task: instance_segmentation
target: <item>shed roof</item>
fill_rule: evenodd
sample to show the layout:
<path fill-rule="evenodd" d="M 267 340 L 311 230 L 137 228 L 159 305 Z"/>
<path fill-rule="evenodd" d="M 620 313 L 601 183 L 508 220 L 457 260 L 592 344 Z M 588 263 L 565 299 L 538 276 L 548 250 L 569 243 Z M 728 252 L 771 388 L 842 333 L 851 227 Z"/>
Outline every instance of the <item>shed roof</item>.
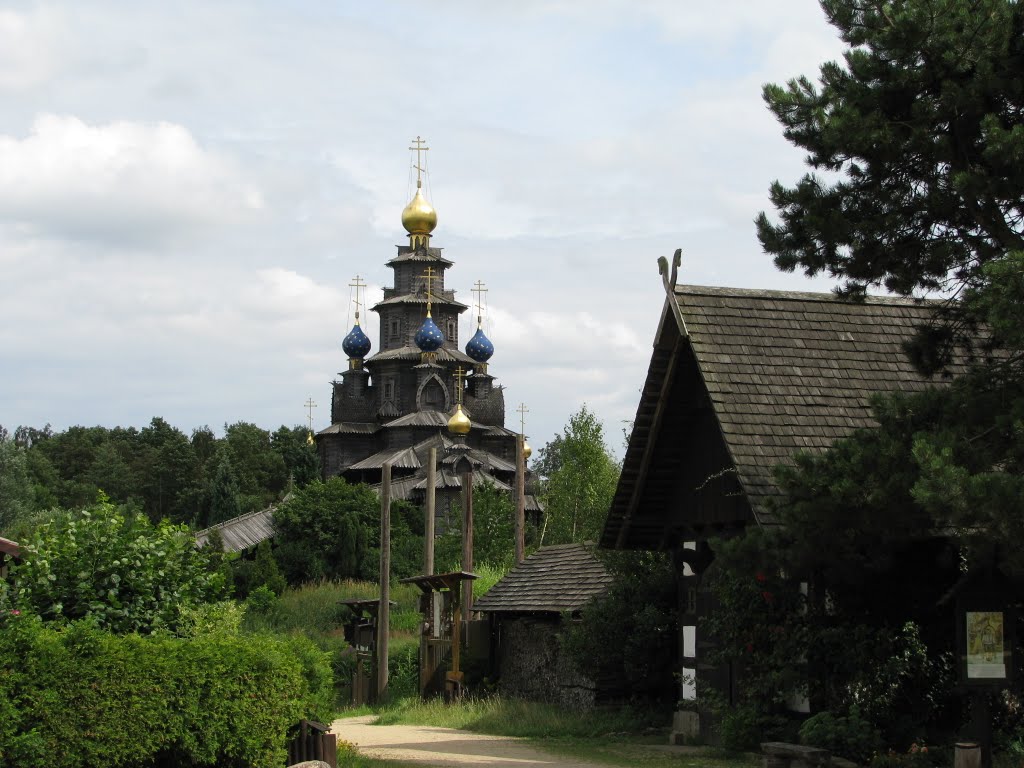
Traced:
<path fill-rule="evenodd" d="M 261 542 L 274 536 L 273 518 L 274 505 L 264 509 L 244 514 L 202 530 L 196 533 L 196 546 L 203 546 L 208 540 L 213 531 L 219 531 L 223 542 L 224 551 L 237 552 L 255 546 Z"/>
<path fill-rule="evenodd" d="M 611 584 L 612 578 L 596 555 L 592 544 L 566 544 L 541 547 L 512 570 L 473 605 L 476 610 L 494 613 L 503 612 L 551 612 L 578 611 L 596 596 L 604 592 Z"/>
<path fill-rule="evenodd" d="M 776 465 L 790 461 L 797 451 L 821 451 L 858 428 L 875 426 L 869 398 L 877 392 L 918 390 L 943 381 L 924 378 L 907 359 L 902 345 L 932 318 L 938 302 L 891 297 L 870 297 L 863 301 L 849 301 L 827 294 L 678 285 L 666 305 L 618 487 L 601 540 L 604 546 L 653 546 L 656 542 L 655 528 L 665 528 L 668 512 L 657 507 L 672 503 L 667 493 L 654 504 L 649 495 L 657 481 L 667 486 L 674 478 L 654 478 L 659 466 L 697 436 L 662 428 L 668 419 L 695 404 L 679 402 L 683 393 L 672 381 L 683 377 L 689 365 L 711 404 L 720 440 L 724 441 L 735 476 L 755 518 L 762 524 L 774 523 L 766 502 L 779 493 L 772 476 Z M 648 534 L 631 530 L 639 516 L 656 517 Z M 967 365 L 961 360 L 951 371 L 961 373 Z"/>

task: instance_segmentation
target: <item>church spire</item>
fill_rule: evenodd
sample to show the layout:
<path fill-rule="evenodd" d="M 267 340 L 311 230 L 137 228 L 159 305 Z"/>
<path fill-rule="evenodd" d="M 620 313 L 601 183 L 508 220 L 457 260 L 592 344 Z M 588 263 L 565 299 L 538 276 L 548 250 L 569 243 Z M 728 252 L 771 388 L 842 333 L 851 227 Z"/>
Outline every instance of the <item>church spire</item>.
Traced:
<path fill-rule="evenodd" d="M 422 194 L 422 177 L 426 169 L 423 160 L 423 152 L 429 151 L 425 141 L 417 135 L 409 149 L 416 152 L 416 161 L 414 165 L 417 172 L 417 187 L 415 195 L 402 212 L 402 224 L 409 234 L 410 244 L 414 249 L 428 246 L 431 233 L 437 225 L 437 213 Z"/>

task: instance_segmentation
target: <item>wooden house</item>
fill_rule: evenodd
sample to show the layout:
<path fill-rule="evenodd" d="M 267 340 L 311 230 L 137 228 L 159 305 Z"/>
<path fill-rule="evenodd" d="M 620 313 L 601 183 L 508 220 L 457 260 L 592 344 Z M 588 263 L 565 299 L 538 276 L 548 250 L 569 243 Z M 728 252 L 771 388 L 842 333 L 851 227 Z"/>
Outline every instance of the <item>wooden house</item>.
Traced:
<path fill-rule="evenodd" d="M 607 590 L 613 579 L 595 554 L 593 545 L 566 544 L 542 547 L 510 571 L 475 604 L 474 609 L 489 615 L 492 627 L 493 658 L 501 692 L 510 696 L 553 703 L 577 709 L 586 709 L 594 704 L 599 692 L 596 683 L 583 674 L 561 649 L 558 637 L 564 621 L 579 613 L 590 601 Z"/>
<path fill-rule="evenodd" d="M 735 696 L 735 677 L 732 668 L 712 668 L 700 660 L 707 640 L 701 633 L 701 618 L 709 608 L 709 596 L 702 590 L 700 575 L 714 557 L 707 541 L 753 525 L 775 525 L 767 500 L 778 494 L 772 471 L 800 451 L 822 451 L 857 428 L 875 426 L 869 398 L 879 392 L 919 389 L 934 383 L 922 377 L 909 362 L 901 346 L 933 315 L 934 303 L 879 296 L 858 303 L 823 294 L 676 285 L 673 278 L 666 281 L 667 295 L 620 480 L 600 542 L 603 548 L 672 551 L 676 556 L 681 588 L 682 699 L 693 699 L 705 685 Z M 692 704 L 689 711 L 678 713 L 677 731 L 714 738 Z"/>

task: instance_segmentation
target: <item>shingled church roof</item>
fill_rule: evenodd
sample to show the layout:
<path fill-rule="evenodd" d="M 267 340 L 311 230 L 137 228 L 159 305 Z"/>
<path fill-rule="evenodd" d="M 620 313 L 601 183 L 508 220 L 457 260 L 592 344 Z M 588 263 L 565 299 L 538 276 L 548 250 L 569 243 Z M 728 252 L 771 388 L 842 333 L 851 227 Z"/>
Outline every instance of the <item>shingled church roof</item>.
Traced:
<path fill-rule="evenodd" d="M 604 592 L 612 582 L 612 578 L 594 553 L 592 544 L 566 544 L 541 547 L 509 572 L 482 597 L 474 603 L 474 609 L 486 612 L 551 612 L 578 611 L 596 596 Z"/>
<path fill-rule="evenodd" d="M 860 302 L 842 300 L 835 295 L 679 285 L 666 305 L 621 477 L 602 539 L 602 546 L 664 546 L 672 513 L 686 517 L 688 511 L 670 512 L 666 506 L 679 505 L 680 493 L 668 487 L 684 468 L 677 465 L 685 440 L 711 439 L 707 430 L 699 435 L 686 429 L 686 411 L 698 410 L 701 398 L 710 404 L 720 441 L 724 441 L 728 456 L 722 471 L 733 474 L 754 518 L 763 525 L 773 523 L 767 500 L 779 493 L 773 479 L 774 466 L 791 460 L 797 451 L 820 451 L 859 428 L 876 425 L 869 406 L 872 394 L 895 390 L 912 391 L 941 382 L 923 378 L 908 361 L 902 347 L 917 327 L 930 321 L 936 302 L 890 297 L 872 297 Z M 646 514 L 648 531 L 632 530 Z"/>

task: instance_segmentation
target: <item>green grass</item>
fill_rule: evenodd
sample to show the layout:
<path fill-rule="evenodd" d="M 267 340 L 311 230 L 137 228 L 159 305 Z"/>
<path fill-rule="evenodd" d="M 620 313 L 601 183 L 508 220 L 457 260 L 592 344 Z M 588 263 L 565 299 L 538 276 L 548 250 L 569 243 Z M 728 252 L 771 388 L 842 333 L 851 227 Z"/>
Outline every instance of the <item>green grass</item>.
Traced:
<path fill-rule="evenodd" d="M 345 599 L 370 599 L 379 597 L 379 585 L 372 582 L 346 580 L 335 582 L 325 581 L 287 589 L 266 613 L 247 612 L 246 628 L 255 631 L 289 632 L 298 629 L 309 635 L 334 633 L 340 630 L 348 612 L 339 603 Z M 391 612 L 391 631 L 409 631 L 409 627 L 418 626 L 419 618 L 418 604 L 420 592 L 414 585 L 394 583 L 391 590 L 391 599 L 398 604 Z"/>
<path fill-rule="evenodd" d="M 627 736 L 617 740 L 603 739 L 596 742 L 565 740 L 548 740 L 537 744 L 541 749 L 578 760 L 625 768 L 629 766 L 643 766 L 647 768 L 756 768 L 761 765 L 761 756 L 742 753 L 729 753 L 713 748 L 689 748 L 685 752 L 667 753 L 651 747 L 664 745 L 664 738 L 653 740 Z"/>
<path fill-rule="evenodd" d="M 477 579 L 473 581 L 473 591 L 474 599 L 478 599 L 484 595 L 508 572 L 508 568 L 492 566 L 484 564 L 474 565 L 473 573 L 477 575 Z"/>
<path fill-rule="evenodd" d="M 398 724 L 429 725 L 460 729 L 493 735 L 538 738 L 568 737 L 573 738 L 590 738 L 615 733 L 639 732 L 652 723 L 649 716 L 624 709 L 600 709 L 584 713 L 578 713 L 554 706 L 493 696 L 468 699 L 457 705 L 449 705 L 438 699 L 423 701 L 416 699 L 406 699 L 382 710 L 378 725 Z"/>

